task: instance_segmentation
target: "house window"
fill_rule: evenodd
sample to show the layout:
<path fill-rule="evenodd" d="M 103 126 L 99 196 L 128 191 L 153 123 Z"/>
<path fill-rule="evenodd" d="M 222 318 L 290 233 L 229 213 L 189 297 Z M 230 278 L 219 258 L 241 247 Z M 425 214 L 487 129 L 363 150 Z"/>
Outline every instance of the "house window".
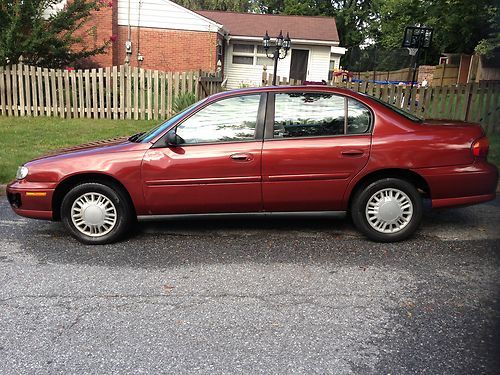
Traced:
<path fill-rule="evenodd" d="M 240 64 L 253 65 L 253 57 L 247 56 L 237 56 L 233 55 L 233 59 L 232 60 L 233 64 Z"/>
<path fill-rule="evenodd" d="M 261 45 L 245 44 L 241 44 L 237 43 L 233 45 L 233 53 L 232 60 L 233 64 L 256 65 L 260 66 L 265 65 L 270 66 L 273 60 L 266 57 L 265 51 Z"/>
<path fill-rule="evenodd" d="M 234 44 L 233 47 L 233 52 L 235 53 L 254 54 L 254 45 L 244 44 Z"/>

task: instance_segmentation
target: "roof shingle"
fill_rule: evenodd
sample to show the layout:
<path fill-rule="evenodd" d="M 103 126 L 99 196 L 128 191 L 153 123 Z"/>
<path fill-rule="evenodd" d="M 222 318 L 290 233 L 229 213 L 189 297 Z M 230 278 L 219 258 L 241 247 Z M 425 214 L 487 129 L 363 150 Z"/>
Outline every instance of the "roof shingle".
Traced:
<path fill-rule="evenodd" d="M 291 40 L 296 39 L 318 40 L 335 42 L 339 42 L 335 19 L 328 17 L 295 16 L 266 14 L 240 13 L 217 11 L 197 11 L 197 13 L 222 25 L 229 31 L 230 35 L 239 36 L 262 37 L 267 30 L 272 39 L 279 34 L 282 29 L 284 33 L 289 32 Z"/>

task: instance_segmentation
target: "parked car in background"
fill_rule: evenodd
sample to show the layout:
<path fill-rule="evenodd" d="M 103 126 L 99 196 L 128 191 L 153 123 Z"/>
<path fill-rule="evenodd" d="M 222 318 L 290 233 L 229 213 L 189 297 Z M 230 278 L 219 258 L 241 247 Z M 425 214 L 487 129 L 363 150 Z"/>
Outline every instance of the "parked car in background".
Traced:
<path fill-rule="evenodd" d="M 488 141 L 480 126 L 456 121 L 424 121 L 374 98 L 344 89 L 322 86 L 294 86 L 253 88 L 220 93 L 199 102 L 148 132 L 125 139 L 107 141 L 72 148 L 28 162 L 19 168 L 17 179 L 7 186 L 8 199 L 15 212 L 27 217 L 62 221 L 73 237 L 86 244 L 103 244 L 119 240 L 136 220 L 174 214 L 327 211 L 348 211 L 358 229 L 373 241 L 401 241 L 415 232 L 422 218 L 422 200 L 427 197 L 435 208 L 450 207 L 480 203 L 494 199 L 498 176 L 497 168 L 487 162 Z"/>

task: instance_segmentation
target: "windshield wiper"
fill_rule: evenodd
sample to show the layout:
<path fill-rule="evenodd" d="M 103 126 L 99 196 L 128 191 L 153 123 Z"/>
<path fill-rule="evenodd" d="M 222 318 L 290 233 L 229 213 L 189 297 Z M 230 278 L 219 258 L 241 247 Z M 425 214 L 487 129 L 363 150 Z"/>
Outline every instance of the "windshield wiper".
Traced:
<path fill-rule="evenodd" d="M 146 132 L 142 132 L 135 134 L 128 138 L 128 141 L 135 142 L 139 137 L 145 133 Z"/>

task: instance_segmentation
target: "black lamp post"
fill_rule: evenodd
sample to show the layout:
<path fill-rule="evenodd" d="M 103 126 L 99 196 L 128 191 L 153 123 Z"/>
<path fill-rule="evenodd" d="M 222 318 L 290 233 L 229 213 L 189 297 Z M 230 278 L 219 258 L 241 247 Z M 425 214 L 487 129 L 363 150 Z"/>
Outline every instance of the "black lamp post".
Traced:
<path fill-rule="evenodd" d="M 263 47 L 265 51 L 268 58 L 272 58 L 274 61 L 274 71 L 272 85 L 276 85 L 277 67 L 279 60 L 285 58 L 291 46 L 291 41 L 288 32 L 285 38 L 281 30 L 280 33 L 276 39 L 275 43 L 275 47 L 271 57 L 268 53 L 271 47 L 270 42 L 270 38 L 267 31 L 263 39 Z"/>

